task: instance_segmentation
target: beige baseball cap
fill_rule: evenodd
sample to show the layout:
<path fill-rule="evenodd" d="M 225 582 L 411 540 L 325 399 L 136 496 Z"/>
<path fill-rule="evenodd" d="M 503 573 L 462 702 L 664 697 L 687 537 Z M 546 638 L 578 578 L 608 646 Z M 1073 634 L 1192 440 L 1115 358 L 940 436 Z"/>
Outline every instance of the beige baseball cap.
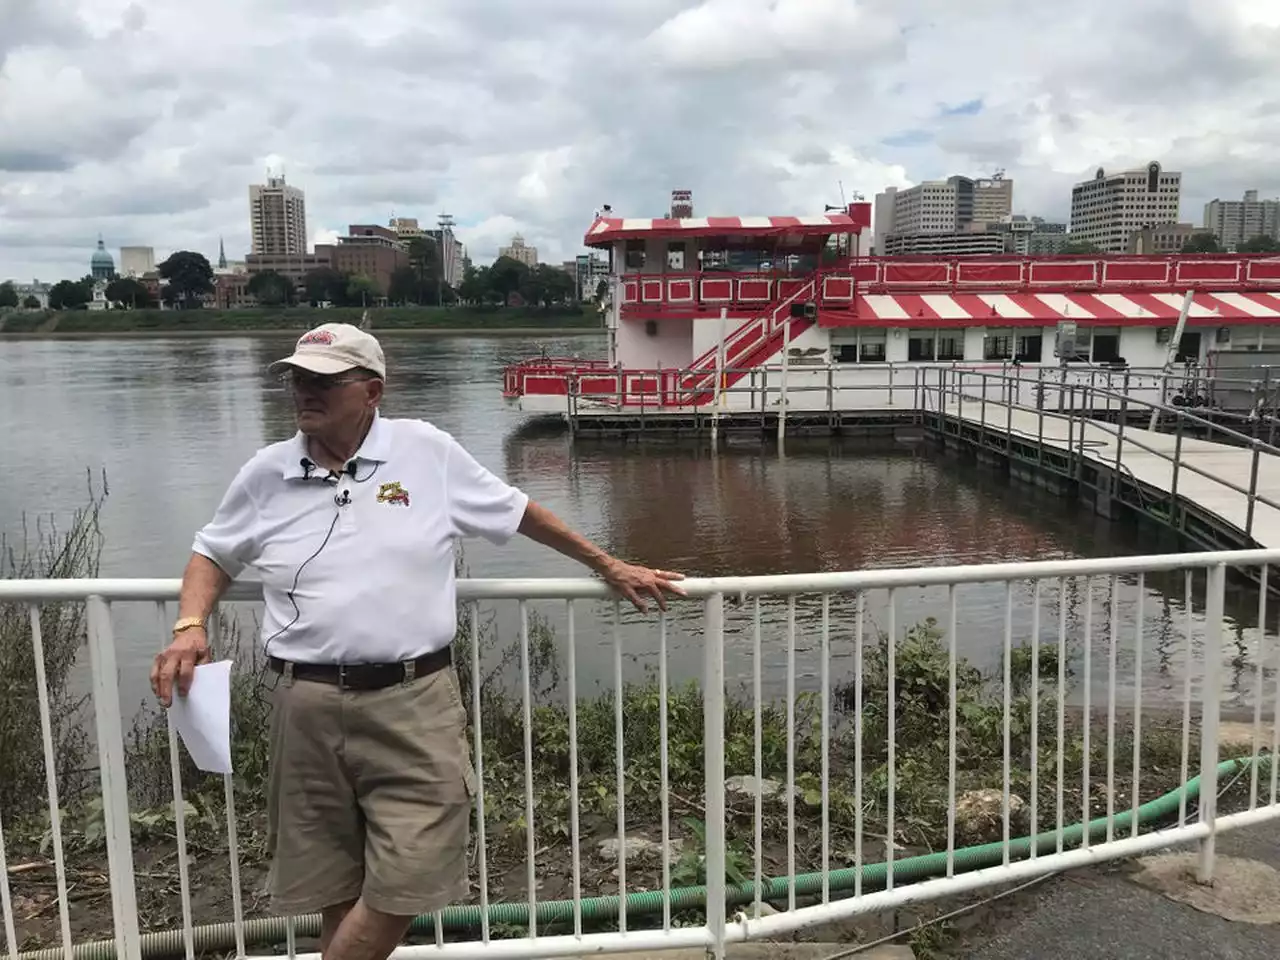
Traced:
<path fill-rule="evenodd" d="M 385 360 L 382 348 L 375 337 L 353 325 L 344 323 L 326 323 L 304 333 L 298 340 L 292 355 L 272 363 L 269 369 L 274 372 L 287 366 L 299 368 L 322 375 L 338 374 L 356 368 L 366 368 L 386 380 Z"/>

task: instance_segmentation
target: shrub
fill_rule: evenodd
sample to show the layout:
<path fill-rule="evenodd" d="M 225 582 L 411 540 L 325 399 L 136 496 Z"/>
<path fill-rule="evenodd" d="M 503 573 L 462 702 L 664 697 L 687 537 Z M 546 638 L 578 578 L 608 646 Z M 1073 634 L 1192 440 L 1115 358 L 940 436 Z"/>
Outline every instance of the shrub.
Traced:
<path fill-rule="evenodd" d="M 37 664 L 31 629 L 30 606 L 19 603 L 0 603 L 0 808 L 11 818 L 45 812 L 47 792 L 42 728 L 39 709 Z M 87 697 L 73 693 L 71 678 L 86 639 L 86 614 L 82 601 L 42 604 L 39 619 L 56 779 L 62 803 L 75 802 L 85 783 L 85 762 L 88 743 L 85 709 Z M 85 578 L 97 576 L 103 542 L 98 517 L 107 493 L 105 475 L 98 492 L 90 474 L 88 503 L 74 512 L 65 529 L 52 517 L 38 517 L 32 522 L 24 515 L 18 536 L 0 535 L 0 577 L 11 579 Z"/>

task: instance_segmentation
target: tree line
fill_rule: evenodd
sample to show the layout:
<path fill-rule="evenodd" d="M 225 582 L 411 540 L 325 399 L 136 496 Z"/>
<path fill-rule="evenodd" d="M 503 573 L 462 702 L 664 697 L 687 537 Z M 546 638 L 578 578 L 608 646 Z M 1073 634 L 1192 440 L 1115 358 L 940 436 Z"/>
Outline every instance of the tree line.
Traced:
<path fill-rule="evenodd" d="M 503 256 L 490 266 L 470 267 L 456 290 L 444 282 L 433 242 L 425 238 L 413 238 L 408 245 L 408 262 L 391 273 L 385 291 L 376 279 L 363 274 L 342 272 L 328 266 L 308 271 L 296 285 L 286 276 L 270 269 L 250 275 L 245 289 L 264 308 L 306 303 L 314 305 L 363 306 L 378 304 L 433 306 L 460 303 L 479 305 L 522 304 L 547 307 L 579 300 L 576 278 L 559 269 L 543 264 L 532 267 Z M 171 308 L 198 308 L 215 289 L 213 268 L 203 253 L 178 250 L 156 268 L 165 283 L 158 296 Z M 148 309 L 159 305 L 152 287 L 137 278 L 112 276 L 104 291 L 108 302 L 129 309 Z M 49 290 L 49 307 L 56 310 L 84 309 L 92 302 L 95 280 L 91 275 L 79 280 L 61 280 Z M 40 307 L 39 299 L 30 296 L 20 304 L 13 283 L 0 284 L 0 307 Z"/>

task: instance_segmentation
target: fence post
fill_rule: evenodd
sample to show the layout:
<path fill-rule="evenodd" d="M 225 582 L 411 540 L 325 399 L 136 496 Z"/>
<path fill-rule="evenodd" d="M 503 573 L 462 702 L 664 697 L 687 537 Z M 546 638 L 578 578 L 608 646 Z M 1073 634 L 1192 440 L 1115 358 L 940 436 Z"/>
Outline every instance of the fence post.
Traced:
<path fill-rule="evenodd" d="M 1115 482 L 1118 489 L 1122 459 L 1122 451 L 1124 436 L 1124 429 L 1127 418 L 1128 386 L 1128 375 L 1126 374 L 1123 394 L 1120 401 L 1119 418 L 1117 433 L 1117 447 L 1115 463 Z"/>
<path fill-rule="evenodd" d="M 705 658 L 704 681 L 704 718 L 706 829 L 705 853 L 707 924 L 712 937 L 710 952 L 714 960 L 723 960 L 725 948 L 726 913 L 726 883 L 725 768 L 724 736 L 725 683 L 724 660 L 724 594 L 716 593 L 706 598 L 704 608 L 704 652 Z"/>
<path fill-rule="evenodd" d="M 141 952 L 133 858 L 118 674 L 109 605 L 100 597 L 91 595 L 86 601 L 88 642 L 103 804 L 103 818 L 114 923 L 115 955 L 118 960 L 140 960 Z"/>
<path fill-rule="evenodd" d="M 788 383 L 790 340 L 790 327 L 789 322 L 784 326 L 784 341 L 782 355 L 780 392 L 779 401 L 779 410 L 777 428 L 777 438 L 780 443 L 785 439 L 785 427 L 788 399 L 787 395 Z"/>
<path fill-rule="evenodd" d="M 1173 468 L 1173 474 L 1171 480 L 1170 503 L 1170 520 L 1175 531 L 1180 530 L 1181 525 L 1178 519 L 1178 484 L 1182 447 L 1184 416 L 1179 412 L 1176 419 L 1175 438 L 1175 446 Z"/>
<path fill-rule="evenodd" d="M 577 416 L 577 405 L 578 383 L 577 375 L 571 374 L 567 380 L 567 416 L 571 441 L 576 434 Z"/>
<path fill-rule="evenodd" d="M 1218 786 L 1218 746 L 1220 702 L 1222 679 L 1222 636 L 1225 584 L 1225 565 L 1217 564 L 1207 570 L 1205 612 L 1204 674 L 1202 691 L 1200 796 L 1199 801 L 1200 821 L 1210 827 L 1210 834 L 1200 841 L 1197 880 L 1201 884 L 1212 883 L 1216 852 L 1216 813 Z"/>
<path fill-rule="evenodd" d="M 1258 442 L 1255 438 L 1252 445 L 1251 471 L 1247 506 L 1246 536 L 1251 538 L 1257 497 L 1260 454 L 1260 447 Z"/>

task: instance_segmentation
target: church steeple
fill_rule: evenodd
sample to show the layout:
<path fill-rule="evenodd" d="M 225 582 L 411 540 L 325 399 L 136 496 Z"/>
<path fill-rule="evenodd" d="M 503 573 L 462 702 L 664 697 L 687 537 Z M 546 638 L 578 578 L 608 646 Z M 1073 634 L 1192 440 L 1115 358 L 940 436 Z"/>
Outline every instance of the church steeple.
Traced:
<path fill-rule="evenodd" d="M 227 263 L 223 238 L 220 236 L 218 264 L 218 269 L 227 269 Z"/>

